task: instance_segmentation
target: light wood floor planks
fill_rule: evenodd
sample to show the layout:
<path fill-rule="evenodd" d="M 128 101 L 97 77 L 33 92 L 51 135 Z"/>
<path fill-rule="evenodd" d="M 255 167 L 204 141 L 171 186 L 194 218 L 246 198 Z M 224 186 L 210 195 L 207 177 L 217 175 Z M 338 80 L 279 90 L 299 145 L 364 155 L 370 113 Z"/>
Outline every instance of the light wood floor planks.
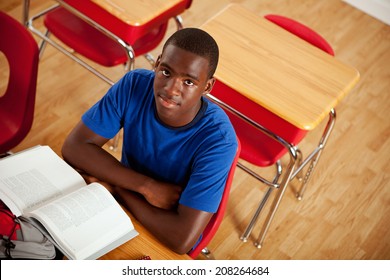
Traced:
<path fill-rule="evenodd" d="M 218 259 L 390 259 L 390 113 L 390 27 L 339 0 L 318 1 L 314 0 L 282 0 L 278 1 L 266 0 L 261 1 L 249 0 L 234 1 L 222 0 L 194 0 L 192 6 L 183 16 L 185 26 L 199 26 L 230 2 L 239 3 L 261 16 L 270 13 L 285 15 L 307 24 L 324 36 L 334 48 L 337 58 L 359 70 L 361 77 L 359 84 L 341 103 L 337 108 L 338 117 L 334 131 L 303 200 L 299 202 L 295 199 L 293 191 L 295 184 L 287 191 L 262 249 L 258 250 L 252 244 L 259 231 L 258 226 L 248 243 L 242 243 L 239 238 L 264 191 L 264 187 L 240 170 L 237 170 L 225 219 L 209 247 Z M 82 113 L 104 95 L 109 86 L 49 46 L 40 63 L 34 125 L 28 136 L 14 151 L 18 151 L 39 144 L 50 145 L 59 155 L 64 138 L 78 121 Z M 9 0 L 0 2 L 0 9 L 20 20 L 22 13 L 22 1 Z M 321 128 L 310 134 L 303 144 L 312 148 L 320 135 Z M 103 69 L 117 80 L 123 74 L 122 68 Z M 32 0 L 32 10 L 48 6 L 48 1 Z M 136 67 L 149 67 L 144 58 L 138 58 Z M 161 47 L 153 53 L 157 56 Z M 169 33 L 175 26 L 171 23 Z M 115 156 L 120 157 L 120 152 L 116 152 Z"/>

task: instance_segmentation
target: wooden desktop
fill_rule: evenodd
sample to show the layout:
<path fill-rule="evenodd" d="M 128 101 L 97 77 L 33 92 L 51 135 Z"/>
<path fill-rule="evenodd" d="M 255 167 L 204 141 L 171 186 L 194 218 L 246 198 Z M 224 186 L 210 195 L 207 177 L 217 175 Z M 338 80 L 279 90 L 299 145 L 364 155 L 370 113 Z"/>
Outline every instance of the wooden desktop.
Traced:
<path fill-rule="evenodd" d="M 359 79 L 359 73 L 356 69 L 345 64 L 328 54 L 302 40 L 280 27 L 236 4 L 231 4 L 200 27 L 212 35 L 220 46 L 220 57 L 215 76 L 218 80 L 274 113 L 297 127 L 306 130 L 310 130 L 316 127 L 354 86 Z"/>

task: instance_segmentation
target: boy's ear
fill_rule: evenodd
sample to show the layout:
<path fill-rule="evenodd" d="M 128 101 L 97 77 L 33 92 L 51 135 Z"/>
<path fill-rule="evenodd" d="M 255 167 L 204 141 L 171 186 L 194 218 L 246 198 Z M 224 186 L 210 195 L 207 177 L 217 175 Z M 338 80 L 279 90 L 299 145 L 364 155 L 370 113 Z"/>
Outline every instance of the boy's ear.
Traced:
<path fill-rule="evenodd" d="M 213 77 L 211 78 L 207 81 L 207 82 L 204 93 L 202 94 L 204 95 L 210 93 L 215 83 L 216 79 Z"/>
<path fill-rule="evenodd" d="M 160 62 L 161 58 L 161 53 L 157 58 L 156 62 L 155 63 L 154 68 L 155 70 L 158 66 Z"/>

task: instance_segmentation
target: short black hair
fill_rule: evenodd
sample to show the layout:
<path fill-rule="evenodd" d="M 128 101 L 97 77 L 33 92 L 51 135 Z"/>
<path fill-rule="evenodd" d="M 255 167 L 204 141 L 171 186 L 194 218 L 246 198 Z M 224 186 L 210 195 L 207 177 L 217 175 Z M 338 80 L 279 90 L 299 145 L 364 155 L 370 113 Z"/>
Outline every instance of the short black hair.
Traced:
<path fill-rule="evenodd" d="M 217 44 L 213 37 L 206 32 L 200 29 L 196 28 L 185 28 L 177 31 L 172 35 L 168 38 L 163 47 L 163 53 L 165 48 L 169 45 L 173 45 L 182 49 L 190 52 L 205 58 L 209 61 L 209 67 L 208 78 L 213 77 L 217 67 L 219 56 L 219 49 Z"/>

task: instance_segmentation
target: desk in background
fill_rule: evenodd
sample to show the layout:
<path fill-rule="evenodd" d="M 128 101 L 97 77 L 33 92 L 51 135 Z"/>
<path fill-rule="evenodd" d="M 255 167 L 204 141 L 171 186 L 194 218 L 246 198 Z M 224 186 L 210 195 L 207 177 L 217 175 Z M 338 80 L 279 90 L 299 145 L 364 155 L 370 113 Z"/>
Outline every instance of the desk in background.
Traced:
<path fill-rule="evenodd" d="M 217 79 L 265 108 L 301 129 L 310 130 L 315 128 L 354 86 L 360 77 L 357 70 L 343 63 L 260 16 L 254 14 L 238 5 L 231 5 L 200 27 L 213 36 L 220 48 L 220 59 L 215 75 Z"/>
<path fill-rule="evenodd" d="M 301 199 L 308 180 L 319 158 L 334 124 L 335 116 L 334 108 L 356 84 L 359 78 L 359 72 L 273 23 L 251 12 L 236 4 L 231 4 L 200 27 L 214 37 L 220 47 L 220 55 L 218 67 L 215 74 L 215 78 L 224 85 L 259 105 L 293 126 L 306 131 L 315 129 L 329 114 L 329 119 L 318 146 L 300 165 L 301 157 L 300 150 L 289 142 L 272 132 L 272 127 L 266 128 L 254 125 L 254 126 L 287 148 L 290 155 L 290 160 L 280 180 L 267 183 L 269 188 L 264 197 L 263 201 L 267 201 L 273 187 L 278 190 L 268 215 L 261 230 L 258 240 L 255 245 L 260 248 L 289 182 L 310 162 L 308 170 L 303 178 L 302 186 L 297 196 Z M 264 205 L 261 203 L 241 239 L 246 241 Z M 240 167 L 264 183 L 253 171 L 238 163 Z M 210 95 L 209 97 L 230 111 L 231 109 Z M 238 112 L 243 120 L 248 120 L 244 112 Z"/>

